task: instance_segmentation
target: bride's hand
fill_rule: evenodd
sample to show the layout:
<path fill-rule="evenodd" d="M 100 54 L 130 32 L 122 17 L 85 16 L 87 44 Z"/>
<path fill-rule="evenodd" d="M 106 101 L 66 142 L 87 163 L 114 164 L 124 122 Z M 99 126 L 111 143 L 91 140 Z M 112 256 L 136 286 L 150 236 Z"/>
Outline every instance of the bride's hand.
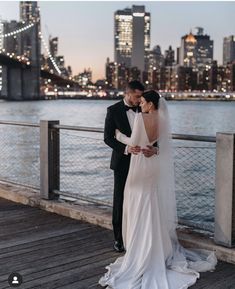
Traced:
<path fill-rule="evenodd" d="M 148 144 L 147 148 L 142 149 L 142 153 L 143 153 L 145 157 L 150 157 L 154 155 L 158 155 L 159 154 L 159 150 L 158 147 L 150 146 Z"/>

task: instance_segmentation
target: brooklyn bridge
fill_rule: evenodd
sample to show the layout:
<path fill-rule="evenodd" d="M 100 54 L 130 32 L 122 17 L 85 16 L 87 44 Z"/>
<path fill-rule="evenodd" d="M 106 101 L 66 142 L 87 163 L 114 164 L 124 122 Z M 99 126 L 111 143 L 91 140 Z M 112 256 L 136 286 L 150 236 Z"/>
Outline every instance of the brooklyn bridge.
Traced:
<path fill-rule="evenodd" d="M 45 83 L 49 83 L 51 87 L 75 87 L 79 85 L 70 77 L 63 74 L 52 55 L 42 34 L 41 29 L 40 9 L 39 8 L 37 2 L 20 2 L 20 22 L 12 21 L 9 23 L 0 22 L 0 98 L 8 100 L 32 100 L 40 99 L 41 91 Z M 47 55 L 47 65 L 43 65 L 42 55 L 41 53 L 43 47 Z"/>

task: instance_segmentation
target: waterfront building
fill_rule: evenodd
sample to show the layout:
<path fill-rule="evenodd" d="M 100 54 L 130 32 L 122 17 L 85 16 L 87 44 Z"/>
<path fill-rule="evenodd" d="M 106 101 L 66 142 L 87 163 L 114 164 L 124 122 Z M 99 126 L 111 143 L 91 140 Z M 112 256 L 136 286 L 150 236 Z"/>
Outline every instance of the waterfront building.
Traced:
<path fill-rule="evenodd" d="M 120 65 L 120 62 L 117 66 L 117 89 L 121 90 L 125 90 L 126 89 L 129 78 L 129 74 L 130 72 L 129 68 L 126 67 L 125 64 L 121 63 Z"/>
<path fill-rule="evenodd" d="M 228 37 L 224 37 L 223 42 L 223 65 L 226 65 L 231 62 L 235 61 L 235 35 L 232 35 Z"/>
<path fill-rule="evenodd" d="M 177 65 L 176 72 L 176 76 L 175 90 L 178 91 L 192 91 L 196 89 L 197 87 L 197 74 L 193 69 L 192 67 L 178 66 Z"/>
<path fill-rule="evenodd" d="M 211 64 L 213 60 L 213 40 L 210 39 L 210 36 L 203 34 L 203 28 L 199 27 L 197 29 L 197 34 L 194 35 L 192 32 L 186 35 L 181 38 L 181 46 L 179 50 L 179 63 L 181 66 L 192 67 L 196 67 L 200 69 L 201 67 L 205 67 L 207 65 L 211 65 Z"/>
<path fill-rule="evenodd" d="M 118 65 L 117 62 L 110 62 L 110 60 L 111 59 L 107 58 L 106 66 L 105 69 L 106 79 L 108 87 L 109 88 L 117 88 L 117 72 L 118 74 L 117 65 Z"/>
<path fill-rule="evenodd" d="M 129 80 L 129 76 L 130 72 L 129 68 L 123 63 L 111 62 L 110 63 L 109 58 L 107 58 L 106 67 L 106 77 L 107 83 L 109 88 L 113 88 L 121 90 L 124 90 Z"/>
<path fill-rule="evenodd" d="M 53 37 L 53 39 L 50 35 L 49 40 L 49 46 L 50 52 L 53 58 L 57 57 L 58 53 L 58 37 Z"/>
<path fill-rule="evenodd" d="M 115 62 L 120 63 L 124 63 L 127 68 L 136 67 L 141 71 L 141 73 L 147 69 L 147 55 L 150 48 L 150 13 L 145 12 L 145 6 L 141 6 L 133 5 L 131 9 L 127 8 L 123 10 L 116 11 L 114 15 L 115 21 L 114 46 L 115 44 L 114 52 L 114 56 Z"/>
<path fill-rule="evenodd" d="M 191 31 L 190 33 L 186 35 L 181 38 L 181 44 L 180 49 L 179 62 L 180 66 L 191 67 L 192 67 L 196 65 L 196 45 L 197 41 Z"/>
<path fill-rule="evenodd" d="M 141 72 L 138 67 L 131 67 L 130 72 L 130 74 L 129 81 L 136 80 L 142 81 L 141 80 Z"/>
<path fill-rule="evenodd" d="M 226 88 L 225 86 L 226 91 L 235 91 L 235 61 L 231 62 L 229 62 L 226 66 L 225 72 L 226 82 Z"/>
<path fill-rule="evenodd" d="M 80 86 L 84 87 L 88 85 L 90 82 L 91 84 L 92 78 L 92 72 L 90 68 L 86 69 L 85 68 L 83 72 L 78 74 L 79 75 L 74 76 L 74 80 L 77 81 Z"/>
<path fill-rule="evenodd" d="M 175 53 L 171 46 L 169 46 L 169 49 L 165 51 L 165 56 L 164 54 L 165 62 L 165 66 L 173 66 L 175 62 Z"/>
<path fill-rule="evenodd" d="M 194 36 L 196 40 L 196 46 L 195 50 L 196 54 L 196 65 L 198 68 L 203 67 L 204 67 L 207 65 L 211 65 L 213 60 L 213 40 L 210 39 L 210 36 L 203 33 L 203 28 L 199 27 L 197 27 L 198 31 L 196 35 L 194 35 Z"/>
<path fill-rule="evenodd" d="M 148 55 L 148 59 L 147 61 L 148 63 L 147 76 L 149 84 L 149 87 L 153 89 L 157 89 L 159 87 L 160 79 L 160 68 L 164 66 L 164 57 L 161 52 L 161 47 L 158 45 L 153 48 L 153 49 L 149 51 Z"/>

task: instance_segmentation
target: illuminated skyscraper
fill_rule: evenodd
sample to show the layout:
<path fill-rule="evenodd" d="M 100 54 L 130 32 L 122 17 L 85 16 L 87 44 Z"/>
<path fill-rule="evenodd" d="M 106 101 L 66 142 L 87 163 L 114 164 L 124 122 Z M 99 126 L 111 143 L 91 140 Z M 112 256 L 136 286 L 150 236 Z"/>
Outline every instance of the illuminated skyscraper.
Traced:
<path fill-rule="evenodd" d="M 191 31 L 189 34 L 182 37 L 181 40 L 180 54 L 179 63 L 181 66 L 192 67 L 196 65 L 196 45 L 197 41 L 194 35 L 193 35 Z"/>
<path fill-rule="evenodd" d="M 235 37 L 234 35 L 230 35 L 232 36 L 226 37 L 224 38 L 223 43 L 223 65 L 227 65 L 225 64 L 230 63 L 235 60 Z"/>
<path fill-rule="evenodd" d="M 128 67 L 136 67 L 142 72 L 146 69 L 147 63 L 147 53 L 150 49 L 150 13 L 145 12 L 145 6 L 139 6 L 133 5 L 132 9 L 128 8 L 121 10 L 116 11 L 114 16 L 115 18 L 115 37 L 114 41 L 115 47 L 115 62 L 120 63 L 124 63 Z"/>
<path fill-rule="evenodd" d="M 203 28 L 199 27 L 197 27 L 197 34 L 194 35 L 191 31 L 188 35 L 183 36 L 181 39 L 181 44 L 179 56 L 179 63 L 181 66 L 192 67 L 204 67 L 207 65 L 211 65 L 213 60 L 213 40 L 210 39 L 210 36 L 203 34 Z"/>
<path fill-rule="evenodd" d="M 194 35 L 196 40 L 197 40 L 196 49 L 196 62 L 198 67 L 204 67 L 207 65 L 211 65 L 213 61 L 213 40 L 210 39 L 210 36 L 203 33 L 203 28 L 199 27 L 197 27 L 197 33 L 198 34 Z"/>

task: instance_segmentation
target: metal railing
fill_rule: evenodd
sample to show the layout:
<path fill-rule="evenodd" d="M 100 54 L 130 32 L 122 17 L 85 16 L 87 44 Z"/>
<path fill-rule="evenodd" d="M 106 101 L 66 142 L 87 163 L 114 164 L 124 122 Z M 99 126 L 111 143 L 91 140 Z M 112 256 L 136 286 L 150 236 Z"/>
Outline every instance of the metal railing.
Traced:
<path fill-rule="evenodd" d="M 112 207 L 113 179 L 113 173 L 109 168 L 111 149 L 103 143 L 103 129 L 61 125 L 55 122 L 44 122 L 44 129 L 37 124 L 0 121 L 0 138 L 1 152 L 0 179 L 41 189 L 43 197 L 53 198 L 53 196 L 70 197 L 75 199 Z M 215 137 L 173 134 L 177 206 L 179 223 L 193 227 L 213 232 L 214 228 L 215 169 Z M 45 174 L 50 174 L 47 185 L 45 183 Z M 40 179 L 40 157 L 41 159 L 41 182 Z M 48 172 L 44 169 L 48 166 Z M 43 133 L 46 127 L 47 131 Z M 40 137 L 39 127 L 41 131 Z"/>

